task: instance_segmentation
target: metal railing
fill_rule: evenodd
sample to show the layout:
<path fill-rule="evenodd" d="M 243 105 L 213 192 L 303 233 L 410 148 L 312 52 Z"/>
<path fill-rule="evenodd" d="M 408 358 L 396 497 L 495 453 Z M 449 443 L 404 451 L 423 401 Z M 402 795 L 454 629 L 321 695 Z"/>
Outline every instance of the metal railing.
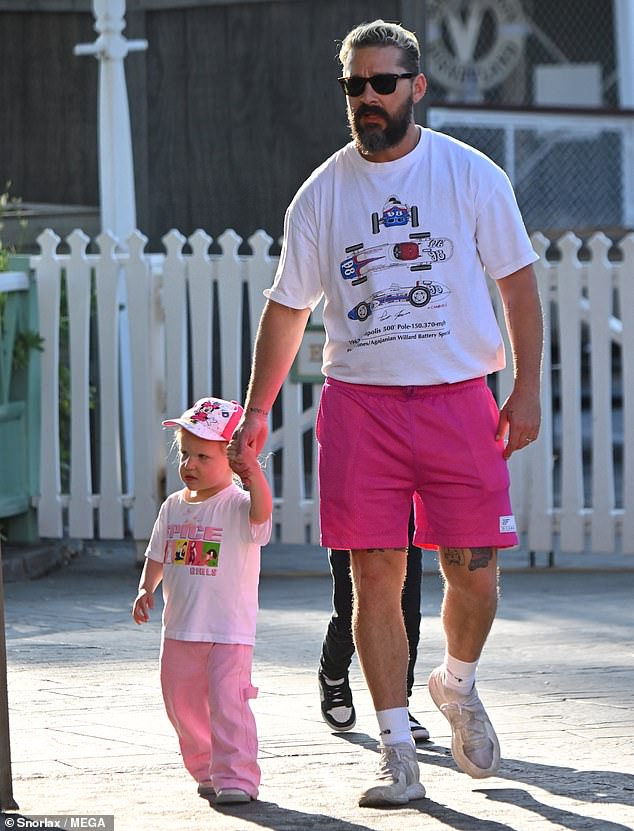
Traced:
<path fill-rule="evenodd" d="M 434 107 L 428 108 L 428 123 L 430 127 L 472 145 L 490 157 L 506 171 L 512 183 L 528 230 L 559 235 L 570 229 L 579 233 L 589 229 L 634 229 L 634 113 L 629 111 L 613 112 L 509 108 L 503 109 L 484 109 L 480 107 Z"/>

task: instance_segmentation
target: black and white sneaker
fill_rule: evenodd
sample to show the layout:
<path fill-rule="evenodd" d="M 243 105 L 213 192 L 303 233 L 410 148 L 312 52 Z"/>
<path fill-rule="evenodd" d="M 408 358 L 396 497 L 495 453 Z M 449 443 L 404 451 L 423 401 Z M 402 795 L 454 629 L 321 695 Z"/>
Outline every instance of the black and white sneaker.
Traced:
<path fill-rule="evenodd" d="M 429 731 L 408 711 L 408 716 L 411 733 L 414 742 L 421 742 L 428 741 L 430 737 Z"/>
<path fill-rule="evenodd" d="M 347 676 L 337 680 L 329 679 L 320 668 L 318 672 L 318 682 L 320 694 L 322 719 L 336 732 L 342 732 L 350 730 L 356 725 L 356 714 L 352 699 L 352 694 Z"/>

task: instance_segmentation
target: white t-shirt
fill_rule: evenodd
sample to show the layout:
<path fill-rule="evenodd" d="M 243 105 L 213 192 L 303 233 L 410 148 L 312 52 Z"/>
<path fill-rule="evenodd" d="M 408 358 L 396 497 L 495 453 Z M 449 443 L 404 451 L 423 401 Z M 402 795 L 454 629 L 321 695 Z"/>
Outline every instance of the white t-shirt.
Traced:
<path fill-rule="evenodd" d="M 271 520 L 259 525 L 252 524 L 249 519 L 250 495 L 233 483 L 226 488 L 203 502 L 194 504 L 186 502 L 181 491 L 171 494 L 161 506 L 146 552 L 146 557 L 163 563 L 164 637 L 177 640 L 253 645 L 255 640 L 260 562 L 260 547 L 269 541 L 271 533 Z"/>
<path fill-rule="evenodd" d="M 442 134 L 420 127 L 420 140 L 412 152 L 392 162 L 375 163 L 365 160 L 350 142 L 321 165 L 301 187 L 286 213 L 283 249 L 273 285 L 264 295 L 291 308 L 314 308 L 325 294 L 324 319 L 326 334 L 322 373 L 345 382 L 384 385 L 425 385 L 460 381 L 488 374 L 504 366 L 503 340 L 493 311 L 484 270 L 494 279 L 503 278 L 536 260 L 509 181 L 504 171 L 479 151 Z"/>

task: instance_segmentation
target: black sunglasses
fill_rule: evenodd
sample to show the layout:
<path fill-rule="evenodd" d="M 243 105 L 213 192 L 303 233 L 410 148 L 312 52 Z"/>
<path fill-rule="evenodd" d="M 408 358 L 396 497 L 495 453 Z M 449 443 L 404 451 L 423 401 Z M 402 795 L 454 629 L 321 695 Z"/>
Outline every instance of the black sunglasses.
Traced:
<path fill-rule="evenodd" d="M 367 83 L 369 82 L 374 91 L 381 95 L 386 95 L 394 93 L 396 86 L 398 80 L 402 78 L 411 78 L 415 77 L 415 73 L 403 73 L 399 74 L 378 74 L 370 77 L 354 76 L 337 78 L 341 85 L 346 96 L 353 97 L 360 96 L 363 92 Z"/>

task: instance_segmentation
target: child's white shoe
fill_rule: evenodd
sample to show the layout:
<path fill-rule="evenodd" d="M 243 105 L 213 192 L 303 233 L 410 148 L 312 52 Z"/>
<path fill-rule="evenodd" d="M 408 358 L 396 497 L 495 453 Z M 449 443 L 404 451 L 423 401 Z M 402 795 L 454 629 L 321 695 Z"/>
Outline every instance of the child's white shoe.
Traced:
<path fill-rule="evenodd" d="M 216 792 L 211 781 L 207 780 L 198 783 L 197 791 L 199 796 L 208 799 L 216 797 Z"/>
<path fill-rule="evenodd" d="M 217 793 L 216 804 L 228 804 L 247 803 L 251 801 L 252 797 L 244 790 L 237 788 L 220 788 Z"/>

